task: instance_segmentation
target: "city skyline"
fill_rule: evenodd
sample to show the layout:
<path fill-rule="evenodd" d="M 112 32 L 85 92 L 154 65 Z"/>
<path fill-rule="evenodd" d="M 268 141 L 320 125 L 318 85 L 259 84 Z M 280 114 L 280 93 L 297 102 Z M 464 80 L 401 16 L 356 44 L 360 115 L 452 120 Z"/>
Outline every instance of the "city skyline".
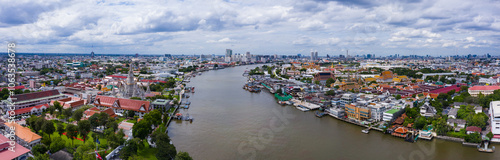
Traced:
<path fill-rule="evenodd" d="M 320 56 L 345 54 L 347 49 L 351 55 L 373 54 L 383 56 L 398 54 L 403 55 L 465 55 L 472 54 L 481 55 L 490 54 L 495 56 L 500 54 L 498 50 L 500 35 L 499 2 L 485 0 L 477 2 L 461 1 L 400 1 L 396 2 L 382 1 L 303 1 L 290 0 L 281 2 L 265 1 L 240 2 L 236 1 L 151 1 L 147 2 L 137 1 L 102 1 L 80 2 L 76 1 L 62 2 L 13 1 L 5 4 L 0 12 L 0 31 L 2 44 L 14 41 L 18 43 L 18 52 L 31 53 L 89 53 L 93 51 L 97 54 L 156 54 L 193 55 L 208 54 L 225 55 L 225 49 L 231 49 L 236 53 L 268 54 L 289 55 L 299 54 L 307 55 L 312 51 L 317 51 Z"/>

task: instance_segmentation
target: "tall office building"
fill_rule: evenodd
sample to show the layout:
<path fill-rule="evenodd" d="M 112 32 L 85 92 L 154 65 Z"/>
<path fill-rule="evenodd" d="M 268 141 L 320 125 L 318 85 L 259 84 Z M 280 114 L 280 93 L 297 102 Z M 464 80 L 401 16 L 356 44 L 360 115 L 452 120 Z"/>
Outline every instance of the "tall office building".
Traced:
<path fill-rule="evenodd" d="M 226 49 L 225 61 L 228 62 L 230 62 L 231 61 L 232 51 L 231 49 Z"/>
<path fill-rule="evenodd" d="M 318 58 L 318 52 L 313 52 L 315 51 L 311 52 L 311 60 L 317 60 Z"/>

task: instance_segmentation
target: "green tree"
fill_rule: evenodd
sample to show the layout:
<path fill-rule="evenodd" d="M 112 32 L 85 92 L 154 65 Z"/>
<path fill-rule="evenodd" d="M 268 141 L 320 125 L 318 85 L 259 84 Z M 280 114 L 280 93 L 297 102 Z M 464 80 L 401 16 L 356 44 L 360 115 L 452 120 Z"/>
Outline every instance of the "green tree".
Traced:
<path fill-rule="evenodd" d="M 143 100 L 139 97 L 132 97 L 128 99 L 137 100 Z"/>
<path fill-rule="evenodd" d="M 193 160 L 193 158 L 186 152 L 180 152 L 175 156 L 175 160 Z"/>
<path fill-rule="evenodd" d="M 160 132 L 159 133 L 155 135 L 155 140 L 154 140 L 157 146 L 158 150 L 157 154 L 156 155 L 157 159 L 162 160 L 172 159 L 172 158 L 176 157 L 177 152 L 175 146 L 174 147 L 171 143 L 170 145 L 170 139 L 167 133 Z"/>
<path fill-rule="evenodd" d="M 66 120 L 70 118 L 72 114 L 72 109 L 70 108 L 66 108 L 68 109 L 64 109 L 63 108 L 62 113 Z M 78 121 L 80 119 L 74 119 Z"/>
<path fill-rule="evenodd" d="M 73 114 L 72 117 L 72 118 L 77 121 L 80 121 L 83 116 L 83 112 L 85 112 L 81 109 L 76 110 Z"/>
<path fill-rule="evenodd" d="M 335 83 L 335 80 L 332 78 L 328 78 L 326 81 L 326 86 L 329 87 L 331 86 L 331 84 Z"/>
<path fill-rule="evenodd" d="M 478 133 L 472 133 L 468 135 L 463 139 L 467 142 L 474 143 L 481 143 L 482 139 L 481 140 L 481 135 Z"/>
<path fill-rule="evenodd" d="M 152 129 L 151 128 L 151 123 L 145 120 L 143 120 L 138 122 L 132 127 L 133 138 L 134 137 L 136 137 L 140 139 L 145 139 L 147 135 L 151 133 Z"/>
<path fill-rule="evenodd" d="M 110 118 L 108 114 L 104 112 L 101 112 L 99 115 L 98 119 L 100 127 L 101 126 L 106 126 L 107 123 L 109 118 Z"/>
<path fill-rule="evenodd" d="M 120 156 L 118 156 L 122 159 L 127 159 L 132 156 L 137 155 L 138 148 L 139 150 L 143 144 L 140 139 L 136 138 L 135 138 L 128 141 L 126 141 L 125 145 L 120 152 Z"/>
<path fill-rule="evenodd" d="M 90 116 L 88 120 L 90 121 L 91 127 L 93 129 L 99 126 L 99 115 L 97 114 L 92 114 L 94 115 Z"/>
<path fill-rule="evenodd" d="M 417 119 L 414 126 L 415 126 L 416 129 L 422 129 L 427 125 L 427 121 L 426 121 L 425 117 L 421 117 L 417 118 Z"/>
<path fill-rule="evenodd" d="M 28 160 L 30 160 L 30 158 L 32 158 L 34 160 L 50 160 L 50 158 L 48 154 L 40 154 L 37 156 L 35 156 L 35 158 L 29 157 Z"/>
<path fill-rule="evenodd" d="M 54 153 L 64 148 L 65 148 L 65 141 L 60 137 L 54 137 L 54 139 L 53 139 L 51 144 L 50 145 L 50 149 L 51 153 Z"/>
<path fill-rule="evenodd" d="M 62 107 L 61 104 L 57 101 L 56 100 L 53 104 L 53 105 L 60 113 L 62 111 Z"/>
<path fill-rule="evenodd" d="M 67 137 L 71 139 L 72 143 L 73 146 L 73 139 L 78 135 L 77 130 L 78 132 L 78 127 L 72 124 L 68 124 L 66 127 L 66 133 Z"/>
<path fill-rule="evenodd" d="M 314 81 L 314 84 L 319 85 L 320 83 L 320 81 Z"/>
<path fill-rule="evenodd" d="M 144 120 L 149 122 L 149 123 L 154 125 L 156 126 L 160 124 L 161 124 L 161 118 L 162 116 L 159 110 L 153 110 L 143 116 L 143 118 Z"/>
<path fill-rule="evenodd" d="M 117 130 L 118 128 L 118 122 L 114 119 L 116 118 L 109 117 L 108 122 L 106 125 L 106 128 L 110 128 L 114 131 L 113 132 Z"/>
<path fill-rule="evenodd" d="M 399 94 L 394 97 L 398 100 L 402 98 L 400 94 Z"/>
<path fill-rule="evenodd" d="M 33 146 L 31 150 L 34 156 L 37 156 L 41 154 L 45 154 L 47 151 L 48 150 L 46 146 L 42 144 L 38 144 L 34 146 Z"/>
<path fill-rule="evenodd" d="M 89 121 L 87 120 L 82 120 L 78 122 L 78 132 L 83 139 L 85 144 L 85 142 L 87 137 L 87 135 L 91 130 L 91 126 Z"/>
<path fill-rule="evenodd" d="M 65 132 L 65 130 L 64 125 L 61 123 L 57 123 L 57 131 L 60 136 Z"/>
<path fill-rule="evenodd" d="M 50 135 L 56 131 L 54 130 L 56 130 L 52 121 L 45 121 L 45 122 L 42 126 L 42 131 L 47 134 L 49 135 L 49 139 L 50 137 Z"/>
<path fill-rule="evenodd" d="M 436 124 L 432 124 L 435 126 L 435 130 L 438 135 L 446 135 L 446 133 L 450 130 L 450 126 L 448 126 L 445 119 L 444 118 L 440 118 L 434 123 Z"/>
<path fill-rule="evenodd" d="M 485 135 L 491 140 L 493 137 L 494 136 L 491 131 L 487 134 Z"/>
<path fill-rule="evenodd" d="M 53 115 L 56 109 L 54 106 L 51 106 L 47 109 L 51 115 Z"/>
<path fill-rule="evenodd" d="M 39 133 L 39 132 L 42 128 L 42 127 L 45 123 L 47 120 L 45 118 L 41 117 L 40 117 L 38 118 L 37 118 L 34 127 L 33 125 L 33 130 L 34 128 L 35 132 Z"/>
<path fill-rule="evenodd" d="M 325 95 L 330 96 L 335 96 L 335 94 L 336 94 L 334 90 L 328 90 L 330 91 L 326 91 Z"/>
<path fill-rule="evenodd" d="M 127 116 L 132 118 L 133 117 L 135 116 L 135 112 L 130 110 L 127 111 Z"/>
<path fill-rule="evenodd" d="M 97 89 L 100 90 L 102 89 L 102 87 L 99 83 L 99 85 L 97 85 Z"/>

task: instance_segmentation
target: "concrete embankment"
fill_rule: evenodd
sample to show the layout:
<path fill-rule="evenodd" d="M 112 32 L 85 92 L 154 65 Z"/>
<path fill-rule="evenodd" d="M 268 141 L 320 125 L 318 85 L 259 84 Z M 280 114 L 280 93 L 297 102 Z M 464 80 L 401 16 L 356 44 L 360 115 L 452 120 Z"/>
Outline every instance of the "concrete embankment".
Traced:
<path fill-rule="evenodd" d="M 464 142 L 464 139 L 454 137 L 444 136 L 435 136 L 435 138 L 442 139 L 448 141 L 458 142 L 460 143 Z"/>

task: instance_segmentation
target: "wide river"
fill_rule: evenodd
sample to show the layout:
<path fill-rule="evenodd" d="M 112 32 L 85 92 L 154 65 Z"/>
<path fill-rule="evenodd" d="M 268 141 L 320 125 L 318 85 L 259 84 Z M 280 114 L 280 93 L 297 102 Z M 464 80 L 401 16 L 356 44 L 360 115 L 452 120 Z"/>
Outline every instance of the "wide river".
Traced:
<path fill-rule="evenodd" d="M 273 95 L 266 91 L 259 93 L 251 93 L 242 89 L 247 79 L 241 75 L 246 70 L 253 68 L 258 65 L 242 66 L 206 72 L 192 79 L 188 86 L 195 86 L 195 93 L 189 99 L 191 105 L 188 110 L 179 109 L 181 113 L 188 113 L 195 120 L 191 123 L 184 121 L 173 121 L 169 128 L 169 135 L 178 151 L 186 151 L 195 159 L 199 160 L 273 159 L 382 159 L 396 159 L 400 160 L 419 159 L 454 160 L 462 159 L 473 160 L 500 159 L 500 145 L 495 145 L 498 151 L 494 153 L 480 153 L 475 148 L 463 146 L 459 143 L 433 139 L 432 141 L 419 140 L 415 143 L 406 142 L 402 139 L 380 133 L 372 130 L 369 134 L 365 134 L 360 131 L 364 128 L 343 122 L 328 116 L 318 118 L 314 116 L 314 111 L 302 112 L 291 106 L 282 106 L 276 103 Z"/>

